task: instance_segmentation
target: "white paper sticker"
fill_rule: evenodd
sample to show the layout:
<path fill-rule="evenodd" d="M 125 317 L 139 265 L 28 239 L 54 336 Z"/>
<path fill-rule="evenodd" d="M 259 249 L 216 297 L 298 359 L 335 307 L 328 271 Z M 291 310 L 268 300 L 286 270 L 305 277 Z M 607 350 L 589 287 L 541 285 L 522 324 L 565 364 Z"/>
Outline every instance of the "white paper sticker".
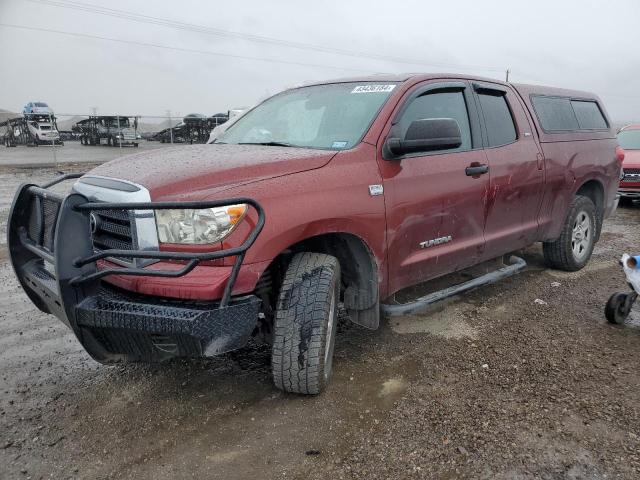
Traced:
<path fill-rule="evenodd" d="M 394 89 L 396 85 L 389 85 L 373 84 L 368 85 L 360 85 L 355 87 L 350 93 L 389 93 Z"/>
<path fill-rule="evenodd" d="M 346 141 L 334 141 L 332 144 L 332 148 L 344 148 L 349 143 Z"/>

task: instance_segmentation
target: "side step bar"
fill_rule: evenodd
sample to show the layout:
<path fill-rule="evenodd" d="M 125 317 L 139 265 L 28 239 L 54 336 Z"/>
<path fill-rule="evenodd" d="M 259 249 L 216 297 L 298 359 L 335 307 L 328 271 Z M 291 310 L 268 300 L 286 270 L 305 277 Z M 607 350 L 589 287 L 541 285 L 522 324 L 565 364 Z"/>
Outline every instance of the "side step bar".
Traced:
<path fill-rule="evenodd" d="M 508 265 L 471 280 L 434 292 L 419 298 L 412 302 L 401 304 L 381 304 L 382 313 L 388 316 L 397 316 L 423 313 L 429 306 L 452 296 L 457 295 L 475 288 L 493 283 L 516 274 L 523 270 L 527 264 L 522 258 L 515 256 L 511 256 Z"/>

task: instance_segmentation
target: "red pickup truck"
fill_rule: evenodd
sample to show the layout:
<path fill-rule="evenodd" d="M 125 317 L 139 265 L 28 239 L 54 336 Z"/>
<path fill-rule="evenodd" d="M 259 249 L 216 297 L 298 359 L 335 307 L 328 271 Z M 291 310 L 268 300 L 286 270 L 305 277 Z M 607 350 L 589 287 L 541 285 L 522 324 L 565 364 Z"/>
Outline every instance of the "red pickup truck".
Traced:
<path fill-rule="evenodd" d="M 242 347 L 254 335 L 271 342 L 274 384 L 289 392 L 318 394 L 329 381 L 339 308 L 355 323 L 377 329 L 383 302 L 401 289 L 508 254 L 536 242 L 543 242 L 544 257 L 551 267 L 578 271 L 588 262 L 603 222 L 615 209 L 622 156 L 602 102 L 593 94 L 455 75 L 409 75 L 342 80 L 294 88 L 269 98 L 244 115 L 212 144 L 142 152 L 107 163 L 78 178 L 68 196 L 53 193 L 52 184 L 78 176 L 68 175 L 44 186 L 23 185 L 16 194 L 9 219 L 8 240 L 13 267 L 26 293 L 41 310 L 54 314 L 69 326 L 92 357 L 101 362 L 158 361 L 178 356 L 211 356 Z"/>
<path fill-rule="evenodd" d="M 640 125 L 627 125 L 618 132 L 617 138 L 620 145 L 624 150 L 625 154 L 623 164 L 623 172 L 619 187 L 620 201 L 630 202 L 636 199 L 640 198 Z"/>

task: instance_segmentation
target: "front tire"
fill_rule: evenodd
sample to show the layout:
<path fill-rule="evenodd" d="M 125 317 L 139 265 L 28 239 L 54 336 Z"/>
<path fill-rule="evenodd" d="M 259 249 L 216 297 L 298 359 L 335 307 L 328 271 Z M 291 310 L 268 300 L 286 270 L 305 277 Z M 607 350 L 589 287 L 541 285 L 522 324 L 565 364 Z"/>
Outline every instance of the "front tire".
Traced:
<path fill-rule="evenodd" d="M 543 243 L 543 249 L 544 257 L 548 265 L 553 268 L 568 271 L 577 271 L 583 268 L 588 262 L 592 254 L 598 229 L 595 204 L 587 197 L 578 195 L 571 202 L 568 214 L 560 236 L 556 241 Z"/>
<path fill-rule="evenodd" d="M 305 252 L 294 255 L 288 267 L 279 294 L 274 324 L 274 340 L 272 354 L 272 372 L 275 385 L 280 389 L 289 392 L 303 394 L 317 394 L 324 390 L 330 379 L 337 324 L 337 316 L 340 291 L 340 265 L 335 257 L 323 254 Z"/>

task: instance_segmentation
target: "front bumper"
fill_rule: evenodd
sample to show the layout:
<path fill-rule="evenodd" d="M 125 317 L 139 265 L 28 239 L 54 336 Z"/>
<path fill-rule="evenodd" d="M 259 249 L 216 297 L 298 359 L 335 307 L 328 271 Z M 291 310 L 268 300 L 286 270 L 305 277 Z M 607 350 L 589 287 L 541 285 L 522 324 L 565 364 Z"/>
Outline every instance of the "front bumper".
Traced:
<path fill-rule="evenodd" d="M 639 187 L 631 188 L 619 188 L 618 193 L 619 196 L 625 198 L 635 199 L 636 198 L 640 198 L 640 185 Z"/>
<path fill-rule="evenodd" d="M 17 192 L 10 212 L 8 226 L 8 242 L 11 260 L 16 275 L 27 295 L 40 310 L 54 315 L 71 328 L 80 342 L 92 357 L 104 363 L 127 361 L 156 361 L 178 356 L 212 356 L 242 347 L 255 329 L 262 302 L 254 295 L 231 298 L 231 293 L 247 249 L 253 244 L 264 224 L 264 214 L 259 204 L 252 199 L 232 199 L 214 202 L 132 203 L 91 203 L 82 195 L 73 193 L 63 198 L 46 188 L 64 179 L 81 176 L 69 175 L 44 187 L 24 184 Z M 247 203 L 258 211 L 258 222 L 242 245 L 227 250 L 205 253 L 168 252 L 137 250 L 106 250 L 95 253 L 91 238 L 90 212 L 101 209 L 142 210 L 178 208 L 207 208 L 236 203 Z M 102 279 L 109 276 L 164 277 L 180 277 L 192 271 L 199 262 L 235 255 L 235 262 L 221 300 L 213 302 L 188 302 L 133 294 L 104 283 Z M 101 259 L 120 257 L 158 259 L 184 262 L 182 268 L 170 270 L 119 267 L 99 269 L 97 265 Z"/>

